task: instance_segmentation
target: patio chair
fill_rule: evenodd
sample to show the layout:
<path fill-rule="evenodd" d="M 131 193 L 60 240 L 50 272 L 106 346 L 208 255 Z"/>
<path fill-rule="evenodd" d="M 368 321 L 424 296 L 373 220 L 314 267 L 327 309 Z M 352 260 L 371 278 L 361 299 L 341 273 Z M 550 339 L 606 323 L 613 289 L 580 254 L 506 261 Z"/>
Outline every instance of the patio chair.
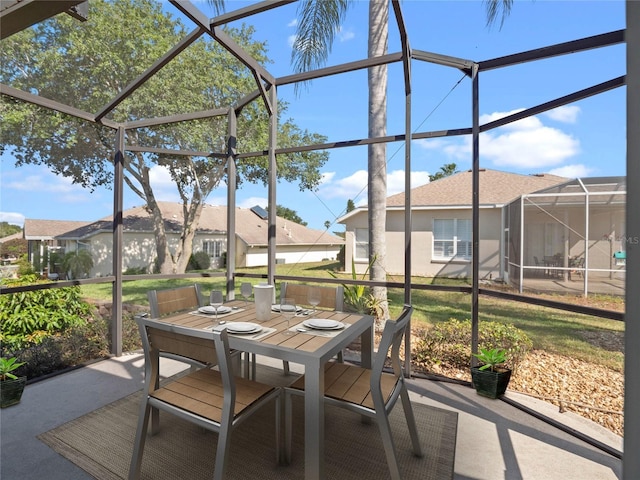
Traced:
<path fill-rule="evenodd" d="M 396 321 L 390 320 L 386 322 L 380 344 L 371 369 L 329 361 L 325 366 L 325 403 L 347 409 L 377 420 L 392 480 L 400 480 L 401 476 L 397 461 L 395 445 L 392 437 L 388 415 L 400 397 L 412 442 L 413 452 L 418 457 L 423 456 L 419 440 L 415 420 L 404 377 L 399 355 L 402 340 L 413 311 L 411 306 L 405 305 L 404 310 Z M 304 376 L 285 389 L 285 458 L 289 462 L 291 457 L 292 403 L 292 395 L 304 395 Z M 383 370 L 388 357 L 391 361 L 394 373 L 388 373 Z"/>
<path fill-rule="evenodd" d="M 313 286 L 320 290 L 320 302 L 316 307 L 329 310 L 342 311 L 344 308 L 344 287 L 340 285 L 335 287 Z M 298 284 L 283 282 L 281 284 L 281 299 L 288 298 L 294 298 L 297 305 L 310 305 L 308 298 L 309 289 L 313 287 L 306 284 Z M 289 363 L 283 360 L 283 367 L 285 375 L 289 373 Z M 337 358 L 341 363 L 343 360 L 343 355 L 340 351 Z"/>
<path fill-rule="evenodd" d="M 148 297 L 151 314 L 151 318 L 160 318 L 164 316 L 185 311 L 194 310 L 206 305 L 198 283 L 187 286 L 168 289 L 148 291 Z M 249 371 L 251 367 L 251 360 L 247 352 L 245 359 L 245 376 L 249 378 Z M 240 359 L 242 352 L 236 350 L 232 350 L 232 355 L 238 359 L 237 368 L 240 368 Z M 202 367 L 196 362 L 186 362 L 193 366 Z"/>
<path fill-rule="evenodd" d="M 275 400 L 275 438 L 276 458 L 280 461 L 280 427 L 281 389 L 254 381 L 233 376 L 231 366 L 227 330 L 213 331 L 175 326 L 152 319 L 136 317 L 142 339 L 145 361 L 145 384 L 128 479 L 134 480 L 140 477 L 143 452 L 147 435 L 150 413 L 159 410 L 165 411 L 209 430 L 218 432 L 218 438 L 213 479 L 223 480 L 229 456 L 231 433 L 235 427 L 268 402 Z M 181 377 L 174 377 L 160 387 L 160 366 L 159 357 L 163 353 L 207 364 L 218 364 L 218 369 L 202 368 Z M 155 434 L 159 429 L 159 421 L 152 421 L 151 433 Z"/>
<path fill-rule="evenodd" d="M 294 298 L 297 305 L 310 305 L 308 298 L 309 289 L 313 287 L 319 289 L 321 293 L 320 302 L 317 307 L 325 309 L 340 311 L 344 310 L 344 287 L 340 285 L 335 287 L 315 286 L 304 284 L 295 284 L 286 282 L 282 282 L 281 287 L 281 298 Z"/>
<path fill-rule="evenodd" d="M 159 318 L 163 316 L 204 306 L 203 298 L 201 294 L 200 286 L 197 284 L 187 286 L 161 290 L 152 290 L 147 292 L 152 318 Z"/>
<path fill-rule="evenodd" d="M 543 276 L 541 275 L 546 275 L 546 270 L 538 269 L 536 269 L 534 275 L 536 277 Z M 534 256 L 533 259 L 534 259 L 534 263 L 536 267 L 540 267 L 542 266 L 537 256 Z"/>

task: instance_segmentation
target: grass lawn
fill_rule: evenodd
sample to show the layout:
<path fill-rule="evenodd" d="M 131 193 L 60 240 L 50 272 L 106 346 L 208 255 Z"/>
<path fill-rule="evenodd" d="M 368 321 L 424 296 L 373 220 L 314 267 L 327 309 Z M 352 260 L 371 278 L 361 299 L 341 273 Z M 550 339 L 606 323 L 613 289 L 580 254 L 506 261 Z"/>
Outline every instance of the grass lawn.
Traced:
<path fill-rule="evenodd" d="M 480 321 L 494 321 L 513 324 L 522 330 L 532 339 L 534 348 L 579 359 L 622 371 L 624 354 L 621 349 L 624 333 L 624 322 L 609 320 L 511 301 L 481 296 L 479 302 Z M 427 327 L 451 318 L 466 319 L 471 318 L 471 296 L 466 293 L 414 290 L 411 297 L 415 310 L 412 320 L 413 325 Z M 213 288 L 225 290 L 226 277 L 202 278 L 193 279 L 164 279 L 125 281 L 123 285 L 123 303 L 147 305 L 147 290 L 162 289 L 191 284 L 195 281 L 201 284 L 204 294 Z M 283 275 L 331 278 L 330 270 L 336 273 L 337 264 L 330 262 L 295 265 L 282 264 L 276 265 L 276 275 Z M 85 296 L 92 299 L 111 301 L 111 284 L 94 284 L 81 287 Z M 391 316 L 397 315 L 402 307 L 404 299 L 403 291 L 399 289 L 388 289 Z M 266 274 L 266 267 L 251 269 L 238 269 L 238 273 Z M 241 281 L 249 281 L 254 284 L 262 282 L 262 279 L 244 278 L 236 282 L 236 295 L 238 295 Z M 438 284 L 464 284 L 462 280 L 438 279 Z M 433 279 L 415 278 L 414 283 L 434 283 Z M 609 299 L 599 296 L 598 300 L 614 304 L 619 303 L 618 299 Z M 388 280 L 402 282 L 401 278 L 391 278 Z M 570 297 L 566 302 L 571 303 Z"/>

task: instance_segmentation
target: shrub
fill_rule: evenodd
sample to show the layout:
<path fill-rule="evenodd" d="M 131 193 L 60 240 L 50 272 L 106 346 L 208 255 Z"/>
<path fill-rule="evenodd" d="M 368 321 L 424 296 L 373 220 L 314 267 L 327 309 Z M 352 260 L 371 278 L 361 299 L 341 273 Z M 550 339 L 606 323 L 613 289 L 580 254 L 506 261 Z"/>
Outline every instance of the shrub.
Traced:
<path fill-rule="evenodd" d="M 147 267 L 141 266 L 139 267 L 128 267 L 123 273 L 123 275 L 142 275 L 147 273 L 146 268 Z"/>
<path fill-rule="evenodd" d="M 58 372 L 90 361 L 108 357 L 110 353 L 109 348 L 111 336 L 110 325 L 110 319 L 96 318 L 83 324 L 75 325 L 62 332 L 42 336 L 35 342 L 23 342 L 19 348 L 9 351 L 8 346 L 3 344 L 2 355 L 9 354 L 26 363 L 18 369 L 20 375 L 26 376 L 30 379 Z M 123 351 L 134 351 L 141 348 L 140 335 L 132 313 L 125 313 L 123 317 Z"/>
<path fill-rule="evenodd" d="M 26 254 L 21 255 L 17 263 L 18 265 L 18 269 L 17 273 L 19 277 L 32 275 L 36 272 L 33 267 L 29 261 Z"/>
<path fill-rule="evenodd" d="M 210 257 L 206 252 L 202 251 L 192 253 L 187 266 L 187 270 L 208 270 L 210 267 Z"/>
<path fill-rule="evenodd" d="M 414 353 L 415 360 L 428 369 L 435 365 L 440 365 L 446 368 L 469 369 L 471 362 L 471 320 L 460 321 L 452 318 L 446 322 L 441 323 L 428 330 L 417 335 Z M 504 366 L 516 371 L 518 366 L 532 347 L 532 342 L 524 332 L 513 325 L 496 322 L 479 322 L 479 345 L 486 349 L 501 349 L 505 350 L 506 361 Z"/>
<path fill-rule="evenodd" d="M 62 263 L 62 269 L 68 274 L 71 279 L 78 279 L 87 277 L 94 265 L 91 254 L 86 250 L 77 250 L 79 251 L 65 253 Z"/>
<path fill-rule="evenodd" d="M 54 289 L 49 289 L 0 295 L 0 329 L 2 335 L 3 349 L 8 344 L 18 348 L 22 343 L 31 343 L 40 340 L 48 335 L 63 331 L 72 326 L 84 324 L 91 317 L 93 309 L 91 305 L 81 299 L 79 286 Z M 8 286 L 15 286 L 42 283 L 35 275 L 28 275 L 17 280 L 3 279 L 2 284 Z"/>

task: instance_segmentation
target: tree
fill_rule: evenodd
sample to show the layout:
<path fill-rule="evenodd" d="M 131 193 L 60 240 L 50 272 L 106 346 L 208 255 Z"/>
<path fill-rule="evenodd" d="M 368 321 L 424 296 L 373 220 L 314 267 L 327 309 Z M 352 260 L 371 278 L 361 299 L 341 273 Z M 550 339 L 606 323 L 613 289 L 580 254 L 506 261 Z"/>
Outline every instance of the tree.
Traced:
<path fill-rule="evenodd" d="M 68 16 L 57 16 L 3 40 L 1 81 L 25 91 L 36 91 L 42 96 L 91 112 L 98 112 L 131 82 L 188 34 L 182 22 L 164 14 L 160 4 L 151 0 L 91 0 L 88 22 L 78 23 Z M 224 179 L 226 161 L 210 156 L 203 157 L 142 153 L 129 150 L 124 163 L 126 185 L 146 203 L 153 220 L 158 264 L 162 273 L 184 273 L 191 254 L 193 240 L 206 198 Z M 108 128 L 4 97 L 1 109 L 3 128 L 2 149 L 11 146 L 17 165 L 41 164 L 87 188 L 110 187 L 113 183 L 113 153 L 116 135 Z M 208 37 L 203 37 L 185 50 L 106 116 L 111 120 L 123 122 L 229 106 L 257 88 L 252 74 L 222 47 Z M 126 145 L 209 152 L 226 152 L 226 118 L 216 118 L 127 131 Z M 183 207 L 183 220 L 178 247 L 171 251 L 167 241 L 164 222 L 150 178 L 153 166 L 165 167 L 174 181 Z M 278 175 L 288 181 L 298 181 L 301 189 L 314 189 L 320 182 L 319 168 L 327 161 L 328 153 L 312 152 L 278 156 Z M 242 151 L 262 151 L 268 144 L 268 116 L 257 100 L 245 107 L 238 118 L 238 149 Z M 325 137 L 299 129 L 291 120 L 279 121 L 278 145 L 284 147 L 327 141 Z M 267 183 L 267 158 L 259 157 L 238 161 L 238 182 Z M 227 29 L 227 33 L 256 60 L 267 64 L 266 45 L 252 40 L 253 28 L 244 26 L 238 29 Z M 278 113 L 286 114 L 287 104 L 280 102 Z"/>
<path fill-rule="evenodd" d="M 296 71 L 304 71 L 324 66 L 331 50 L 335 35 L 343 20 L 351 0 L 306 0 L 301 3 L 297 34 L 292 55 Z M 368 146 L 368 188 L 370 280 L 386 280 L 386 162 L 386 144 L 373 144 Z M 368 121 L 369 127 L 369 137 L 377 137 L 386 135 L 386 106 L 387 66 L 370 67 L 368 77 L 369 99 Z M 387 54 L 388 36 L 389 0 L 369 0 L 369 23 L 368 56 L 373 57 Z M 502 22 L 510 11 L 512 0 L 485 0 L 487 15 L 487 24 L 490 25 L 502 14 Z M 373 287 L 373 296 L 383 307 L 382 318 L 388 318 L 388 308 L 386 287 Z"/>
<path fill-rule="evenodd" d="M 446 177 L 450 176 L 457 173 L 456 166 L 454 162 L 449 164 L 445 164 L 444 166 L 440 167 L 440 171 L 439 171 L 432 175 L 429 175 L 430 182 Z"/>
<path fill-rule="evenodd" d="M 5 221 L 1 221 L 3 222 L 0 222 L 0 238 L 5 238 L 3 237 L 9 236 L 22 231 L 22 228 L 19 226 L 11 224 Z"/>
<path fill-rule="evenodd" d="M 0 243 L 0 256 L 2 257 L 9 256 L 17 258 L 24 254 L 27 254 L 28 250 L 28 240 L 21 238 L 14 238 Z"/>
<path fill-rule="evenodd" d="M 301 4 L 296 39 L 293 47 L 292 58 L 295 70 L 299 72 L 321 67 L 326 63 L 335 35 L 346 14 L 350 0 L 324 0 L 320 1 L 306 0 Z M 386 203 L 387 189 L 386 144 L 368 144 L 368 187 L 370 279 L 374 281 L 386 281 Z M 386 136 L 386 109 L 387 65 L 382 65 L 369 68 L 368 75 L 369 98 L 368 103 L 368 133 L 370 138 Z M 388 49 L 388 32 L 389 4 L 388 0 L 369 0 L 369 24 L 368 57 L 376 57 L 386 54 Z M 372 292 L 378 304 L 382 306 L 381 318 L 388 318 L 387 287 L 373 287 Z"/>
<path fill-rule="evenodd" d="M 77 279 L 84 278 L 89 275 L 90 272 L 93 267 L 93 260 L 91 254 L 86 250 L 80 250 L 73 252 L 68 252 L 64 257 L 62 264 L 63 272 L 68 275 L 70 279 Z"/>
<path fill-rule="evenodd" d="M 354 203 L 352 199 L 348 199 L 345 213 L 348 213 L 352 211 L 356 208 Z"/>
<path fill-rule="evenodd" d="M 281 217 L 304 226 L 309 224 L 301 218 L 296 211 L 286 207 L 280 205 L 276 205 L 276 216 Z"/>

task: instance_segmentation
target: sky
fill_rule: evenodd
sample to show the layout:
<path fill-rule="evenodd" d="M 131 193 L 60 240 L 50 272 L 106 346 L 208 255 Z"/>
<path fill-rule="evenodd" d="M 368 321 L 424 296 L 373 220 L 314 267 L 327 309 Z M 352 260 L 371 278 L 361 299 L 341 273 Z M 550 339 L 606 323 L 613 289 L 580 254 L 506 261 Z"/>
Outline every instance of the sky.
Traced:
<path fill-rule="evenodd" d="M 482 61 L 625 28 L 625 1 L 516 1 L 504 24 L 487 27 L 483 1 L 445 1 L 403 0 L 402 6 L 411 48 L 476 61 Z M 482 134 L 480 140 L 480 167 L 524 174 L 550 173 L 570 178 L 596 176 L 624 176 L 626 172 L 626 127 L 625 86 Z M 625 46 L 619 45 L 480 73 L 480 123 L 482 124 L 589 87 L 625 74 Z M 112 214 L 113 192 L 104 188 L 91 192 L 40 166 L 17 166 L 9 151 L 0 158 L 0 220 L 22 226 L 25 218 L 94 221 Z M 299 127 L 328 136 L 328 142 L 367 138 L 367 85 L 366 70 L 314 80 L 296 93 L 292 85 L 278 87 L 278 99 L 288 102 L 287 118 L 292 118 Z M 329 161 L 321 168 L 322 182 L 316 191 L 300 191 L 297 184 L 277 183 L 277 204 L 293 209 L 312 228 L 323 229 L 328 220 L 331 232 L 344 230 L 335 220 L 343 214 L 349 198 L 359 205 L 367 203 L 367 147 L 331 149 Z M 412 64 L 412 132 L 424 132 L 471 127 L 471 80 L 459 70 L 414 60 Z M 459 172 L 471 168 L 471 138 L 467 136 L 416 140 L 411 143 L 411 186 L 422 185 L 445 164 L 455 163 Z M 271 64 L 265 66 L 275 78 L 293 73 L 290 60 L 297 15 L 296 3 L 244 20 L 256 28 L 254 39 L 267 42 Z M 354 1 L 337 35 L 326 66 L 364 59 L 367 54 L 367 1 Z M 405 102 L 402 66 L 398 63 L 389 66 L 387 135 L 405 134 Z M 405 179 L 405 143 L 395 142 L 387 145 L 388 195 L 403 192 Z M 237 194 L 238 207 L 267 206 L 267 192 L 265 186 L 244 184 Z M 152 184 L 159 200 L 178 201 L 178 194 L 166 172 L 157 166 L 152 173 Z M 395 18 L 391 12 L 389 53 L 401 51 Z M 215 189 L 205 202 L 215 205 L 226 205 L 226 188 Z M 125 210 L 143 202 L 130 191 L 125 191 Z M 226 0 L 227 12 L 253 2 Z M 164 1 L 164 9 L 192 26 L 172 5 Z M 209 17 L 214 15 L 206 1 L 194 1 Z"/>

